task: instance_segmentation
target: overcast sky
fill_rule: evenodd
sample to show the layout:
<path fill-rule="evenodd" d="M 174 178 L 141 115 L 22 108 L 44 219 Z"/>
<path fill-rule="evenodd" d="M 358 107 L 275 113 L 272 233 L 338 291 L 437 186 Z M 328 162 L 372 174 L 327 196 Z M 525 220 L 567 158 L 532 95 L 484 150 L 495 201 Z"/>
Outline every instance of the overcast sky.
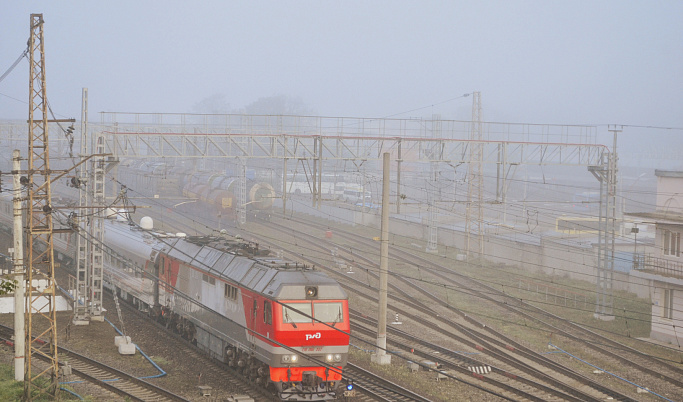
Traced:
<path fill-rule="evenodd" d="M 213 95 L 223 95 L 232 109 L 239 109 L 260 98 L 283 94 L 298 99 L 316 114 L 330 116 L 385 117 L 428 117 L 437 112 L 444 118 L 471 119 L 471 98 L 448 100 L 473 91 L 481 91 L 484 120 L 535 123 L 580 124 L 623 124 L 683 127 L 683 4 L 679 1 L 331 1 L 54 1 L 3 1 L 0 17 L 0 73 L 4 72 L 24 50 L 29 34 L 30 13 L 44 13 L 47 95 L 56 114 L 80 119 L 81 87 L 89 87 L 90 115 L 103 111 L 152 112 L 191 112 L 196 104 Z M 27 117 L 28 91 L 28 61 L 24 61 L 0 85 L 0 119 Z"/>

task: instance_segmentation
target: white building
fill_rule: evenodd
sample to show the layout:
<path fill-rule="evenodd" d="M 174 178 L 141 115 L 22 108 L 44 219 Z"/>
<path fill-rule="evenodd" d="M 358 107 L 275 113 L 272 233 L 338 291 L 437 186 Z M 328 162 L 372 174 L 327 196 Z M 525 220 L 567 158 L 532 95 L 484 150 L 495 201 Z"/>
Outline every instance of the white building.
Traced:
<path fill-rule="evenodd" d="M 651 213 L 633 213 L 628 215 L 640 218 L 649 223 L 654 223 L 656 227 L 655 244 L 655 253 L 648 255 L 641 255 L 635 262 L 631 275 L 644 281 L 649 286 L 652 303 L 652 324 L 650 337 L 656 340 L 677 344 L 683 340 L 683 262 L 681 258 L 681 234 L 683 230 L 683 171 L 672 171 L 656 170 L 657 184 L 656 211 Z"/>

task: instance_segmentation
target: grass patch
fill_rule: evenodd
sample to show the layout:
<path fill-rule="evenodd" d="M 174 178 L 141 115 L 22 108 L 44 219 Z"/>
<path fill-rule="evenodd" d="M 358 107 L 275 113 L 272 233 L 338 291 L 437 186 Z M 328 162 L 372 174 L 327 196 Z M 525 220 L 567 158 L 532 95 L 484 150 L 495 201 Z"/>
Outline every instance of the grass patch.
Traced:
<path fill-rule="evenodd" d="M 166 366 L 170 366 L 171 364 L 171 362 L 163 357 L 159 356 L 149 356 L 150 359 L 159 366 L 161 367 Z M 147 361 L 146 358 L 145 361 Z M 144 355 L 143 358 L 144 360 Z"/>
<path fill-rule="evenodd" d="M 12 401 L 21 400 L 23 395 L 24 387 L 22 382 L 16 381 L 14 379 L 14 369 L 10 365 L 0 364 L 0 400 L 7 401 Z"/>
<path fill-rule="evenodd" d="M 12 365 L 4 364 L 0 364 L 0 401 L 19 401 L 23 399 L 24 389 L 24 383 L 19 381 L 14 381 L 14 369 Z M 68 392 L 59 390 L 59 400 L 79 400 L 77 397 Z M 52 401 L 55 399 L 46 395 L 38 397 L 34 397 L 33 401 Z M 83 397 L 85 401 L 92 401 L 96 400 L 89 396 Z M 60 387 L 72 390 L 72 388 L 68 386 L 62 386 Z"/>

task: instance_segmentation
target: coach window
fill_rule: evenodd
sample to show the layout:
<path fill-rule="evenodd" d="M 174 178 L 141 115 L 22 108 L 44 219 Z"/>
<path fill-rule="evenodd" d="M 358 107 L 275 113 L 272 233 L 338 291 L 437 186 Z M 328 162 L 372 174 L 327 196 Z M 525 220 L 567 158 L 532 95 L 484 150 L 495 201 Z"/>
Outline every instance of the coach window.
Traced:
<path fill-rule="evenodd" d="M 272 316 L 271 305 L 269 301 L 264 301 L 264 323 L 268 325 L 272 325 Z"/>
<path fill-rule="evenodd" d="M 253 304 L 253 317 L 255 320 L 257 316 L 257 312 L 258 306 L 257 300 L 254 299 Z"/>

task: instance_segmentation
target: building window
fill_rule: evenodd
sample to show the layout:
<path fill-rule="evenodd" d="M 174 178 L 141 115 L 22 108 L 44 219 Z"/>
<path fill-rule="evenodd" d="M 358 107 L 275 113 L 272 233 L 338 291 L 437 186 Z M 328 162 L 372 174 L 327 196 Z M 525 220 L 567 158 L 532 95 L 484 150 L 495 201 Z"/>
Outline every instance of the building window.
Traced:
<path fill-rule="evenodd" d="M 663 230 L 663 254 L 670 256 L 680 257 L 680 240 L 681 236 L 680 232 L 675 232 L 668 230 Z"/>
<path fill-rule="evenodd" d="M 663 296 L 663 311 L 662 318 L 673 319 L 674 295 L 674 289 L 664 289 Z"/>

